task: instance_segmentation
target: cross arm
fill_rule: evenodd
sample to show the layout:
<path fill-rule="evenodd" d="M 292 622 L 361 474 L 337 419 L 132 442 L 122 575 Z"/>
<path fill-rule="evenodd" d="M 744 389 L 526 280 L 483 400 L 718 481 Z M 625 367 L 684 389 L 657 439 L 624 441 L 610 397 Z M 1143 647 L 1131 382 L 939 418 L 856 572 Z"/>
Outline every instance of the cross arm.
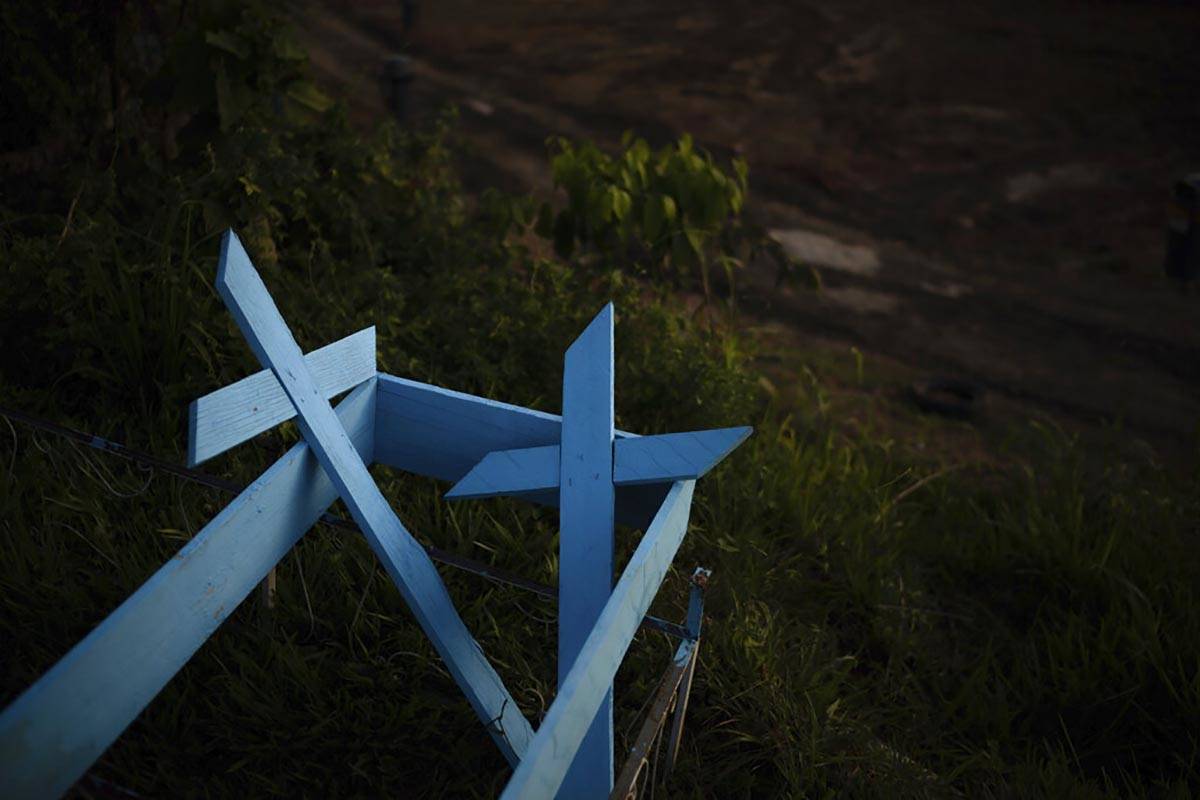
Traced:
<path fill-rule="evenodd" d="M 750 426 L 618 439 L 614 445 L 613 483 L 618 486 L 664 483 L 701 478 L 753 433 Z M 446 499 L 471 499 L 507 495 L 514 495 L 558 489 L 560 449 L 556 444 L 541 447 L 494 451 L 485 456 L 446 493 Z"/>
<path fill-rule="evenodd" d="M 232 448 L 273 427 L 294 417 L 296 412 L 284 390 L 270 370 L 264 370 L 194 400 L 189 409 L 188 466 L 193 467 Z M 306 354 L 303 360 L 316 380 L 322 396 L 328 399 L 376 376 L 376 335 L 373 326 Z"/>
<path fill-rule="evenodd" d="M 297 421 L 305 439 L 417 619 L 476 712 L 509 762 L 518 764 L 534 733 L 506 687 L 464 624 L 428 554 L 394 514 L 318 388 L 286 324 L 236 236 L 230 231 L 224 240 L 217 278 L 217 289 L 261 363 L 272 370 L 297 412 Z"/>

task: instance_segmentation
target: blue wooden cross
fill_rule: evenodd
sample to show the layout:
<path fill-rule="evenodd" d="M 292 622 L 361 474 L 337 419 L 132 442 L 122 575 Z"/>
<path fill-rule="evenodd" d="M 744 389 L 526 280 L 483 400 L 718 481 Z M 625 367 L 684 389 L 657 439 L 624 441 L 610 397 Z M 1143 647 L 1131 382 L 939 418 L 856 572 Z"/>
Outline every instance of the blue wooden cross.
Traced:
<path fill-rule="evenodd" d="M 752 428 L 744 427 L 614 440 L 614 307 L 608 303 L 566 352 L 563 385 L 563 413 L 561 445 L 490 452 L 445 495 L 453 500 L 504 495 L 527 496 L 558 490 L 560 510 L 558 682 L 561 697 L 572 668 L 612 594 L 614 570 L 614 530 L 615 492 L 618 485 L 689 483 L 706 473 L 747 437 Z M 607 798 L 613 785 L 612 678 L 557 795 L 563 798 Z"/>
<path fill-rule="evenodd" d="M 607 797 L 612 787 L 611 691 L 613 677 L 686 532 L 694 482 L 747 437 L 749 427 L 642 437 L 613 429 L 613 306 L 606 306 L 567 352 L 562 417 L 377 373 L 373 327 L 303 355 L 236 236 L 230 231 L 223 242 L 216 282 L 220 293 L 265 370 L 195 401 L 189 417 L 189 464 L 201 463 L 288 419 L 296 419 L 304 438 L 204 527 L 188 544 L 0 715 L 0 783 L 9 797 L 54 797 L 70 788 L 336 498 L 341 497 L 479 717 L 515 770 L 504 798 Z M 458 614 L 433 563 L 390 508 L 366 469 L 373 462 L 453 482 L 450 498 L 510 495 L 561 508 L 559 692 L 536 734 Z M 647 530 L 614 588 L 613 525 L 616 520 Z M 335 411 L 328 398 L 350 389 Z"/>

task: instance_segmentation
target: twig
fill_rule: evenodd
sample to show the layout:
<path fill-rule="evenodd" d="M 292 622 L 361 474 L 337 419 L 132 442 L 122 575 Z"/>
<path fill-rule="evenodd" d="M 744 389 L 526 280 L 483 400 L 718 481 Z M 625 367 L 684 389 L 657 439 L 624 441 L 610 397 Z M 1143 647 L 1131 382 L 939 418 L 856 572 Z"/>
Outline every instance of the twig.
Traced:
<path fill-rule="evenodd" d="M 298 573 L 300 578 L 303 593 L 306 601 L 306 605 L 310 616 L 310 630 L 308 635 L 311 637 L 315 631 L 315 617 L 306 584 L 302 568 L 302 562 L 299 550 L 298 548 L 294 550 Z"/>
<path fill-rule="evenodd" d="M 906 497 L 924 486 L 934 480 L 963 467 L 963 463 L 946 467 L 920 479 L 910 486 L 903 490 L 892 499 L 890 506 L 893 507 Z"/>
<path fill-rule="evenodd" d="M 55 251 L 63 243 L 69 231 L 73 219 L 73 215 L 85 185 L 82 181 L 70 204 L 63 228 L 57 241 L 55 247 Z"/>
<path fill-rule="evenodd" d="M 119 571 L 120 567 L 112 557 L 106 553 L 74 527 L 65 522 L 58 522 L 61 526 L 74 533 L 94 550 L 103 558 L 109 562 L 113 567 Z"/>
<path fill-rule="evenodd" d="M 352 632 L 362 611 L 365 600 L 374 580 L 376 574 L 376 570 L 372 569 L 367 582 L 357 604 L 356 611 L 349 626 Z"/>
<path fill-rule="evenodd" d="M 101 462 L 94 461 L 89 454 L 76 448 L 81 457 L 81 464 L 96 477 L 105 488 L 116 497 L 126 499 L 142 495 L 148 489 L 154 477 L 153 468 L 145 465 L 139 465 L 139 468 L 144 469 L 148 474 L 146 482 L 138 489 L 128 492 L 123 492 L 119 490 L 106 478 L 104 473 L 115 482 L 117 477 L 106 467 L 100 466 Z"/>
<path fill-rule="evenodd" d="M 12 477 L 15 466 L 19 443 L 18 435 L 11 421 L 5 416 L 5 421 L 13 437 L 13 450 L 8 470 L 9 477 Z"/>

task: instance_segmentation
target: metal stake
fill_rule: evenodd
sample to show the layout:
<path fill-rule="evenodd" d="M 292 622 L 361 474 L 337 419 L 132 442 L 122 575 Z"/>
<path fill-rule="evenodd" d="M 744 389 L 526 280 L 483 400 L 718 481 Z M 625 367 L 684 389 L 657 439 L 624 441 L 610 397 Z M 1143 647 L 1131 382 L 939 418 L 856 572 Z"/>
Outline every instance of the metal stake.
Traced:
<path fill-rule="evenodd" d="M 652 704 L 614 786 L 610 800 L 635 800 L 637 793 L 637 781 L 647 762 L 650 750 L 662 729 L 668 714 L 674 711 L 667 752 L 666 774 L 670 775 L 676 760 L 699 649 L 704 593 L 711 570 L 697 568 L 692 577 L 686 628 L 688 638 L 680 644 L 672 663 L 660 683 Z"/>
<path fill-rule="evenodd" d="M 697 568 L 692 577 L 687 626 L 689 634 L 695 638 L 695 646 L 686 672 L 678 688 L 675 705 L 675 710 L 669 735 L 666 762 L 666 774 L 670 775 L 673 771 L 678 753 L 698 655 L 702 621 L 704 594 L 711 571 L 703 568 Z"/>

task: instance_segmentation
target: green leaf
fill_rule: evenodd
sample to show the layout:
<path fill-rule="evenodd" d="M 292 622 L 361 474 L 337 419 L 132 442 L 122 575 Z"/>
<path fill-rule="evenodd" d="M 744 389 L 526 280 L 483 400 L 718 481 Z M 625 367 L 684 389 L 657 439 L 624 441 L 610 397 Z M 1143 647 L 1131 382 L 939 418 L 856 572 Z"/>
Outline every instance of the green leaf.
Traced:
<path fill-rule="evenodd" d="M 674 222 L 677 216 L 677 207 L 675 201 L 672 197 L 663 194 L 661 197 L 663 216 L 664 220 L 669 224 Z"/>
<path fill-rule="evenodd" d="M 262 193 L 262 189 L 250 178 L 246 176 L 239 176 L 237 179 L 244 189 L 246 195 L 252 195 L 258 193 Z"/>
<path fill-rule="evenodd" d="M 613 216 L 613 191 L 615 187 L 610 186 L 606 189 L 598 191 L 591 199 L 589 207 L 594 209 L 594 213 L 590 215 L 593 228 L 598 228 L 610 222 Z"/>
<path fill-rule="evenodd" d="M 734 286 L 734 277 L 737 270 L 744 268 L 744 264 L 740 259 L 727 255 L 720 255 L 719 262 L 723 269 L 730 287 Z"/>
<path fill-rule="evenodd" d="M 304 61 L 307 57 L 307 53 L 292 36 L 280 35 L 273 38 L 273 49 L 276 56 L 283 60 L 290 61 Z"/>
<path fill-rule="evenodd" d="M 748 167 L 746 161 L 741 158 L 736 158 L 733 162 L 733 167 L 738 179 L 743 194 L 747 189 L 748 183 Z"/>
<path fill-rule="evenodd" d="M 244 60 L 248 58 L 250 53 L 247 43 L 236 34 L 229 31 L 210 31 L 205 34 L 205 41 L 214 47 L 236 56 L 240 59 Z"/>
<path fill-rule="evenodd" d="M 627 150 L 623 159 L 630 176 L 624 180 L 627 187 L 634 188 L 644 187 L 647 183 L 647 165 L 650 159 L 650 149 L 644 140 L 638 138 Z M 637 184 L 633 180 L 634 175 L 638 180 Z"/>
<path fill-rule="evenodd" d="M 574 170 L 576 158 L 574 153 L 569 144 L 564 141 L 560 140 L 558 145 L 562 150 L 551 159 L 551 167 L 554 186 L 566 188 L 569 175 Z"/>
<path fill-rule="evenodd" d="M 618 170 L 618 177 L 620 185 L 629 188 L 636 188 L 637 184 L 635 179 L 636 174 L 632 168 L 627 164 L 622 164 Z"/>
<path fill-rule="evenodd" d="M 731 212 L 735 216 L 740 215 L 743 206 L 744 194 L 740 187 L 732 187 L 729 194 L 729 204 Z"/>
<path fill-rule="evenodd" d="M 333 105 L 333 101 L 313 84 L 307 81 L 296 81 L 289 86 L 286 93 L 289 98 L 303 106 L 318 113 L 322 113 L 327 110 Z"/>
<path fill-rule="evenodd" d="M 632 196 L 626 191 L 612 185 L 609 190 L 612 213 L 613 217 L 618 221 L 622 221 L 627 218 L 632 208 Z"/>

